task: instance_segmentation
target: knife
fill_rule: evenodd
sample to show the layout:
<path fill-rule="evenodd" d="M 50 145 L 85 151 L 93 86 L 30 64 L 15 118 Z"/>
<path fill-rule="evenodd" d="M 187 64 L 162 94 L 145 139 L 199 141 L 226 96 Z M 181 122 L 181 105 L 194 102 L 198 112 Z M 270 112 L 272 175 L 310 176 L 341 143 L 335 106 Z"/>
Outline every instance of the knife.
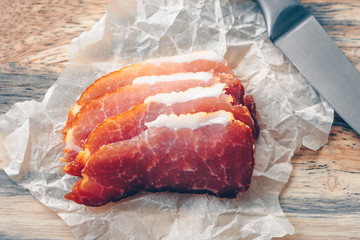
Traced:
<path fill-rule="evenodd" d="M 304 6 L 298 0 L 256 0 L 262 10 L 265 20 L 269 37 L 272 41 L 294 65 L 319 93 L 335 110 L 342 119 L 360 135 L 360 74 L 352 64 L 327 34 L 318 22 Z"/>

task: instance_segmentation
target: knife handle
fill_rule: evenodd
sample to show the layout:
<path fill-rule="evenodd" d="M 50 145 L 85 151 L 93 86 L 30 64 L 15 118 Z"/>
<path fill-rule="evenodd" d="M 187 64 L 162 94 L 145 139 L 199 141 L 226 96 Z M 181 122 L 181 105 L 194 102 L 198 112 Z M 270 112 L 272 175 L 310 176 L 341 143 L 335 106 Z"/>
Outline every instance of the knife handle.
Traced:
<path fill-rule="evenodd" d="M 291 29 L 295 27 L 311 15 L 309 11 L 297 0 L 256 0 L 260 7 L 263 13 L 267 27 L 268 34 L 271 40 L 274 41 L 281 36 Z"/>

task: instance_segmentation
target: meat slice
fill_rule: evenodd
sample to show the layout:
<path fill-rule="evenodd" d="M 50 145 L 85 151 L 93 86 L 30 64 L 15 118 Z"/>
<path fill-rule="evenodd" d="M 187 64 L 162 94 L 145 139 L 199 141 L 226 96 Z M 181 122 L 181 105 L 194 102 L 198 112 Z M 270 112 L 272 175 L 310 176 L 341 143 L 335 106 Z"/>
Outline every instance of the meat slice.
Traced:
<path fill-rule="evenodd" d="M 126 111 L 104 121 L 100 124 L 92 131 L 83 145 L 83 150 L 79 152 L 74 161 L 70 162 L 65 166 L 64 171 L 70 175 L 81 176 L 81 171 L 84 167 L 89 157 L 103 146 L 115 142 L 133 138 L 147 129 L 146 123 L 155 120 L 159 115 L 163 114 L 167 115 L 174 114 L 178 115 L 188 113 L 205 112 L 209 113 L 220 110 L 224 110 L 232 113 L 235 119 L 242 121 L 250 127 L 252 131 L 256 128 L 247 107 L 240 105 L 230 105 L 234 98 L 223 93 L 224 84 L 219 83 L 209 87 L 203 88 L 199 87 L 189 89 L 183 92 L 160 94 L 149 97 L 145 100 L 145 103 L 139 104 Z"/>
<path fill-rule="evenodd" d="M 213 71 L 216 73 L 224 73 L 233 74 L 233 71 L 227 65 L 226 61 L 214 51 L 200 51 L 194 53 L 170 57 L 165 57 L 157 59 L 151 59 L 144 62 L 135 64 L 122 68 L 119 70 L 111 73 L 98 79 L 83 92 L 76 104 L 70 111 L 65 129 L 66 130 L 69 126 L 77 113 L 83 106 L 94 98 L 101 96 L 118 88 L 132 83 L 133 80 L 139 77 L 155 75 L 166 75 L 184 72 L 190 72 Z"/>
<path fill-rule="evenodd" d="M 237 102 L 243 102 L 244 89 L 239 79 L 235 79 L 231 74 L 213 74 L 202 72 L 197 73 L 191 73 L 190 77 L 180 80 L 172 79 L 171 75 L 156 77 L 163 79 L 160 81 L 155 81 L 151 83 L 130 84 L 92 100 L 83 107 L 81 109 L 73 121 L 71 127 L 64 135 L 64 140 L 66 144 L 64 149 L 65 157 L 63 160 L 68 162 L 74 160 L 76 156 L 82 149 L 82 145 L 88 136 L 96 126 L 105 120 L 127 110 L 133 106 L 143 102 L 148 96 L 154 95 L 160 93 L 165 93 L 183 91 L 198 86 L 210 86 L 218 82 L 227 83 L 224 88 L 225 92 L 229 92 L 237 97 Z M 170 78 L 171 81 L 169 81 L 164 84 L 164 78 Z M 204 78 L 196 78 L 199 74 Z"/>
<path fill-rule="evenodd" d="M 232 114 L 224 111 L 219 111 L 212 113 L 201 113 L 182 115 L 160 115 L 155 121 L 148 123 L 149 129 L 137 136 L 131 139 L 110 144 L 97 151 L 89 160 L 82 173 L 84 177 L 75 184 L 71 193 L 67 194 L 64 198 L 89 206 L 98 206 L 133 195 L 140 191 L 148 191 L 152 192 L 165 191 L 184 193 L 207 193 L 221 197 L 234 198 L 237 194 L 246 190 L 249 186 L 254 166 L 254 142 L 251 130 L 247 125 L 233 118 Z"/>

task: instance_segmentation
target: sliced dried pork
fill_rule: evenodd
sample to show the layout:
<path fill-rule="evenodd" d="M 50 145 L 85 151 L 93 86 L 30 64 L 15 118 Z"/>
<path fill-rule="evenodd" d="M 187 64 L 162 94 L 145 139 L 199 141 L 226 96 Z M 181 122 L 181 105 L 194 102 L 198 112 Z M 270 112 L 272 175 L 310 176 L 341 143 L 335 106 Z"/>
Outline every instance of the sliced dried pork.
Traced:
<path fill-rule="evenodd" d="M 133 80 L 139 77 L 155 75 L 166 75 L 184 72 L 191 72 L 212 71 L 216 73 L 224 73 L 233 74 L 233 71 L 227 65 L 226 61 L 214 51 L 200 51 L 189 54 L 186 54 L 178 56 L 166 57 L 155 59 L 150 59 L 142 63 L 139 63 L 124 67 L 117 71 L 113 72 L 98 79 L 84 91 L 78 100 L 76 105 L 71 108 L 64 131 L 66 131 L 70 126 L 75 116 L 83 106 L 94 98 L 101 96 L 118 88 L 132 83 Z"/>
<path fill-rule="evenodd" d="M 155 120 L 147 124 L 148 129 L 134 138 L 110 144 L 103 147 L 91 156 L 82 173 L 84 177 L 75 184 L 71 193 L 67 194 L 64 198 L 89 206 L 98 206 L 133 195 L 140 191 L 148 191 L 152 192 L 169 191 L 183 193 L 207 193 L 221 197 L 235 198 L 238 193 L 245 191 L 249 187 L 254 165 L 254 141 L 250 127 L 240 121 L 234 119 L 232 114 L 224 110 L 210 113 L 198 113 L 182 115 L 161 115 Z"/>
<path fill-rule="evenodd" d="M 73 161 L 78 153 L 82 150 L 82 145 L 88 136 L 96 126 L 105 120 L 127 110 L 133 106 L 143 102 L 149 96 L 161 93 L 177 92 L 198 86 L 210 86 L 218 82 L 227 83 L 223 91 L 234 95 L 235 102 L 243 102 L 244 89 L 239 79 L 234 78 L 232 74 L 201 72 L 195 73 L 180 73 L 171 75 L 149 76 L 145 79 L 141 81 L 121 87 L 114 91 L 93 99 L 82 107 L 74 119 L 70 128 L 64 133 L 64 140 L 66 144 L 64 150 L 65 156 L 64 161 Z"/>
<path fill-rule="evenodd" d="M 254 133 L 255 126 L 250 113 L 246 107 L 241 105 L 231 105 L 234 101 L 232 96 L 222 93 L 226 83 L 218 83 L 210 87 L 195 87 L 181 92 L 163 93 L 152 96 L 145 99 L 144 103 L 136 105 L 128 110 L 113 117 L 107 119 L 100 124 L 92 131 L 83 145 L 83 150 L 79 152 L 74 161 L 70 162 L 65 166 L 64 171 L 70 175 L 81 176 L 81 171 L 84 167 L 89 157 L 103 146 L 115 142 L 133 138 L 147 129 L 146 123 L 155 120 L 159 115 L 163 114 L 167 115 L 174 114 L 179 115 L 189 113 L 206 112 L 208 113 L 220 110 L 230 111 L 236 119 L 241 121 L 248 125 Z"/>

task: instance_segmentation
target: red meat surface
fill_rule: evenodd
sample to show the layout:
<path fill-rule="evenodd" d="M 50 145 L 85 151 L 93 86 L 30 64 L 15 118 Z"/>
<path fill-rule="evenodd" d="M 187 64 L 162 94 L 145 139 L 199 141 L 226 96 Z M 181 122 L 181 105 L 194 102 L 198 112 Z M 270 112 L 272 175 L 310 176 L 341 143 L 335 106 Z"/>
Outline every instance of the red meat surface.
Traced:
<path fill-rule="evenodd" d="M 241 82 L 227 65 L 226 61 L 213 51 L 205 51 L 191 54 L 167 58 L 154 59 L 128 66 L 98 79 L 84 91 L 76 105 L 71 109 L 63 131 L 65 145 L 64 152 L 66 157 L 61 159 L 68 162 L 63 170 L 67 173 L 81 178 L 64 198 L 89 206 L 99 206 L 131 196 L 141 191 L 154 192 L 168 192 L 207 194 L 233 199 L 237 194 L 245 191 L 249 188 L 255 163 L 254 151 L 255 147 L 254 141 L 260 132 L 256 119 L 256 106 L 252 95 L 246 95 Z M 204 90 L 200 87 L 215 87 Z M 162 94 L 150 99 L 145 99 L 158 94 Z M 203 72 L 199 74 L 183 74 Z M 189 90 L 190 92 L 178 93 Z"/>
<path fill-rule="evenodd" d="M 112 201 L 117 201 L 128 196 L 133 195 L 140 191 L 172 191 L 182 193 L 207 193 L 221 197 L 234 198 L 239 193 L 244 191 L 249 187 L 254 166 L 254 141 L 251 130 L 245 123 L 235 120 L 226 125 L 218 124 L 208 125 L 194 129 L 182 128 L 176 130 L 165 127 L 156 128 L 152 127 L 134 138 L 110 144 L 102 148 L 92 155 L 82 172 L 83 176 L 74 186 L 72 192 L 66 195 L 65 198 L 88 206 L 99 206 Z"/>
<path fill-rule="evenodd" d="M 147 104 L 139 104 L 126 111 L 106 120 L 100 124 L 91 132 L 83 146 L 84 150 L 80 152 L 74 160 L 65 166 L 64 171 L 70 175 L 81 176 L 81 171 L 84 167 L 89 157 L 103 146 L 115 142 L 133 138 L 147 129 L 145 123 L 153 121 L 161 114 L 169 115 L 174 114 L 178 115 L 187 113 L 206 112 L 208 113 L 220 110 L 224 110 L 232 113 L 235 119 L 242 121 L 250 127 L 253 133 L 256 128 L 250 113 L 246 107 L 241 105 L 231 105 L 229 102 L 229 96 L 223 94 L 217 97 L 206 97 L 185 102 L 174 103 L 173 105 L 168 106 L 162 103 L 151 102 Z"/>
<path fill-rule="evenodd" d="M 84 91 L 77 102 L 77 105 L 70 110 L 67 122 L 64 131 L 68 129 L 77 112 L 75 109 L 81 108 L 83 106 L 94 98 L 101 96 L 118 88 L 132 83 L 133 80 L 138 77 L 156 75 L 166 75 L 184 72 L 190 72 L 213 71 L 216 73 L 224 73 L 233 74 L 231 68 L 226 65 L 226 62 L 219 62 L 203 59 L 197 59 L 197 60 L 185 62 L 163 62 L 156 64 L 149 62 L 139 63 L 124 67 L 117 71 L 113 72 L 98 79 Z"/>
<path fill-rule="evenodd" d="M 173 91 L 177 92 L 187 90 L 187 89 L 199 86 L 205 87 L 210 86 L 217 82 L 222 82 L 227 84 L 225 91 L 233 95 L 237 102 L 243 102 L 244 89 L 239 79 L 233 78 L 233 76 L 229 74 L 217 74 L 214 78 L 208 81 L 196 80 L 197 79 L 168 82 L 164 83 L 160 82 L 153 84 L 131 84 L 121 87 L 116 90 L 96 98 L 95 98 L 81 108 L 81 109 L 74 119 L 71 126 L 66 132 L 64 136 L 64 140 L 67 145 L 64 147 L 65 158 L 64 160 L 69 162 L 74 160 L 86 139 L 96 126 L 101 123 L 106 119 L 114 116 L 127 110 L 133 106 L 143 102 L 148 97 L 160 93 L 168 93 Z"/>

